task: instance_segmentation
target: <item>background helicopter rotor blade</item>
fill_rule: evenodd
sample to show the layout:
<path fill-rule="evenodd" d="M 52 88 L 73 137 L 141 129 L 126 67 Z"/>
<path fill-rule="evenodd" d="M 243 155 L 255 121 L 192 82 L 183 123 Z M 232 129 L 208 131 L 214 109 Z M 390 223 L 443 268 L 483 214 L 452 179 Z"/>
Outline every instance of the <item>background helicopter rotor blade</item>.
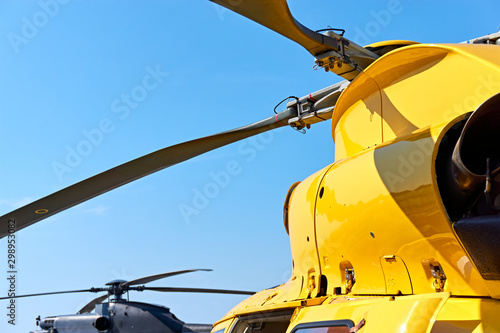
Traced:
<path fill-rule="evenodd" d="M 87 313 L 91 312 L 95 307 L 95 305 L 102 303 L 105 299 L 109 297 L 109 295 L 107 294 L 105 294 L 94 299 L 87 304 L 81 309 L 76 313 L 79 314 Z"/>
<path fill-rule="evenodd" d="M 379 57 L 376 53 L 353 42 L 334 32 L 335 29 L 329 29 L 325 34 L 311 30 L 299 23 L 292 15 L 290 11 L 286 0 L 264 0 L 240 1 L 236 2 L 229 0 L 211 0 L 211 1 L 227 8 L 280 34 L 294 41 L 303 47 L 314 56 L 323 64 L 325 59 L 336 59 L 333 63 L 328 62 L 325 66 L 317 64 L 348 80 L 352 80 L 364 69 L 372 62 Z M 338 61 L 347 66 L 335 66 Z"/>
<path fill-rule="evenodd" d="M 0 217 L 0 238 L 6 237 L 9 233 L 9 225 L 13 224 L 16 232 L 43 219 L 116 188 L 143 177 L 215 149 L 270 130 L 288 125 L 288 120 L 297 116 L 297 108 L 289 108 L 273 116 L 246 126 L 197 139 L 170 146 L 128 162 L 72 185 L 24 206 Z"/>
<path fill-rule="evenodd" d="M 172 287 L 145 287 L 144 285 L 137 287 L 130 287 L 131 285 L 144 284 L 167 277 L 198 271 L 213 271 L 210 269 L 190 269 L 152 275 L 126 282 L 121 283 L 117 294 L 115 294 L 116 290 L 114 287 L 104 288 L 94 288 L 78 290 L 40 293 L 24 295 L 18 295 L 11 297 L 2 297 L 0 300 L 51 295 L 88 292 L 102 292 L 106 291 L 107 293 L 93 299 L 78 311 L 77 314 L 89 313 L 94 309 L 96 305 L 101 303 L 112 294 L 119 295 L 130 290 L 140 291 L 147 290 L 165 292 L 179 292 L 202 293 L 232 294 L 235 295 L 252 295 L 256 292 L 234 290 L 218 289 L 196 288 Z"/>
<path fill-rule="evenodd" d="M 125 288 L 129 286 L 134 285 L 144 284 L 157 280 L 181 274 L 184 274 L 197 271 L 212 271 L 212 269 L 192 269 L 190 270 L 184 270 L 158 274 L 144 277 L 129 281 L 120 284 L 120 287 Z"/>
<path fill-rule="evenodd" d="M 27 297 L 44 296 L 48 295 L 65 294 L 72 293 L 91 292 L 95 292 L 104 291 L 108 289 L 96 288 L 92 288 L 90 289 L 77 290 L 69 291 L 64 291 L 54 292 L 42 293 L 23 295 L 18 295 L 10 297 L 1 297 L 0 300 L 9 299 L 22 298 Z"/>
<path fill-rule="evenodd" d="M 248 295 L 252 295 L 256 292 L 248 291 L 228 290 L 222 289 L 218 289 L 196 288 L 192 288 L 172 287 L 141 287 L 142 290 L 156 291 L 163 292 L 182 292 L 205 293 L 212 293 L 225 294 Z"/>

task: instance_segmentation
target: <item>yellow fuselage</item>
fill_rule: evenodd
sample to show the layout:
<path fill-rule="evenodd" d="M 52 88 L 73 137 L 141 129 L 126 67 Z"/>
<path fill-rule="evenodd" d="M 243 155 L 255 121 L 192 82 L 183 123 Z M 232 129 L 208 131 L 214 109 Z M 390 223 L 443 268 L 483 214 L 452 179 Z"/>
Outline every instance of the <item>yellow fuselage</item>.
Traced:
<path fill-rule="evenodd" d="M 299 323 L 349 319 L 355 323 L 366 320 L 361 332 L 434 332 L 466 328 L 467 332 L 500 331 L 500 281 L 483 279 L 455 233 L 441 198 L 436 178 L 435 164 L 438 148 L 446 132 L 500 90 L 500 47 L 484 45 L 426 45 L 419 44 L 398 49 L 380 58 L 354 80 L 338 100 L 332 120 L 332 131 L 335 144 L 335 162 L 309 177 L 295 188 L 290 201 L 288 225 L 293 262 L 293 274 L 288 282 L 274 289 L 263 291 L 241 303 L 216 325 L 215 331 L 231 326 L 237 317 L 255 313 L 269 313 L 282 309 L 295 309 L 288 332 Z M 444 273 L 445 279 L 436 278 L 432 266 Z"/>

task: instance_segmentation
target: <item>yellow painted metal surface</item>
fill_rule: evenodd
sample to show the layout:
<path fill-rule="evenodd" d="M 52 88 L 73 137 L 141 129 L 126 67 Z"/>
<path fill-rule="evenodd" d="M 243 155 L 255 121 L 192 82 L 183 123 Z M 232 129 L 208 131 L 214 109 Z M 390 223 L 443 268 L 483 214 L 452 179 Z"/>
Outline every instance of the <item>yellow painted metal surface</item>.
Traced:
<path fill-rule="evenodd" d="M 411 45 L 420 44 L 420 43 L 412 41 L 404 40 L 390 40 L 386 41 L 383 41 L 370 44 L 365 46 L 365 47 L 372 48 L 376 48 L 388 46 L 398 45 Z"/>
<path fill-rule="evenodd" d="M 299 300 L 299 295 L 302 288 L 302 277 L 296 278 L 292 276 L 287 282 L 275 288 L 261 291 L 241 302 L 232 309 L 220 320 L 216 323 L 217 325 L 232 318 L 239 316 L 256 312 L 263 313 L 267 311 L 272 312 L 278 310 L 289 309 L 293 309 L 301 305 L 303 301 Z M 315 298 L 310 300 L 314 302 Z"/>
<path fill-rule="evenodd" d="M 410 277 L 406 266 L 403 260 L 399 256 L 391 255 L 385 255 L 379 259 L 384 276 L 385 280 L 386 294 L 390 294 L 395 295 L 401 294 L 406 295 L 413 294 L 413 291 Z"/>
<path fill-rule="evenodd" d="M 336 146 L 336 161 L 360 152 L 371 145 L 389 141 L 409 134 L 419 129 L 449 121 L 462 114 L 475 110 L 482 102 L 500 91 L 500 68 L 498 62 L 500 55 L 500 48 L 492 45 L 469 45 L 465 44 L 443 45 L 430 45 L 418 44 L 390 52 L 374 63 L 345 90 L 337 104 L 332 122 L 332 130 Z M 368 123 L 379 120 L 375 117 L 366 117 L 368 110 L 382 117 L 381 128 L 369 128 Z M 365 105 L 367 110 L 356 105 Z M 380 141 L 374 142 L 376 137 L 380 137 Z M 378 98 L 382 102 L 377 106 Z"/>
<path fill-rule="evenodd" d="M 258 295 L 257 299 L 253 296 L 239 304 L 230 311 L 220 320 L 215 323 L 216 326 L 227 321 L 240 316 L 249 315 L 257 313 L 263 316 L 269 316 L 274 312 L 281 310 L 293 310 L 303 305 L 303 301 L 279 302 L 275 303 L 271 302 L 270 304 L 264 305 L 258 301 L 262 300 L 262 294 L 267 292 L 265 291 L 257 294 Z"/>
<path fill-rule="evenodd" d="M 310 176 L 296 187 L 287 206 L 288 224 L 294 272 L 288 282 L 274 289 L 262 291 L 241 303 L 226 315 L 218 325 L 238 317 L 257 313 L 265 317 L 281 309 L 295 310 L 288 332 L 301 323 L 329 320 L 351 320 L 356 324 L 365 319 L 366 323 L 361 332 L 500 332 L 498 311 L 500 303 L 500 281 L 484 281 L 454 232 L 441 198 L 436 178 L 436 159 L 438 148 L 446 132 L 487 99 L 500 91 L 500 48 L 496 46 L 456 45 L 428 45 L 416 44 L 387 53 L 357 77 L 343 93 L 337 103 L 332 121 L 332 130 L 336 147 L 335 163 Z M 434 274 L 437 268 L 445 273 L 440 281 Z"/>
<path fill-rule="evenodd" d="M 500 302 L 496 300 L 487 299 L 449 298 L 439 313 L 432 328 L 431 333 L 463 333 L 468 332 L 473 333 L 496 332 L 500 332 Z"/>
<path fill-rule="evenodd" d="M 234 318 L 232 318 L 227 320 L 221 321 L 213 326 L 212 331 L 210 332 L 216 333 L 220 333 L 225 332 L 225 333 L 229 332 L 231 327 L 234 322 Z"/>
<path fill-rule="evenodd" d="M 449 293 L 444 292 L 409 296 L 343 296 L 325 297 L 298 302 L 282 303 L 281 305 L 267 306 L 259 309 L 258 314 L 265 318 L 272 317 L 276 311 L 286 309 L 294 310 L 287 332 L 291 332 L 299 324 L 341 320 L 351 320 L 355 325 L 364 320 L 361 332 L 369 333 L 382 332 L 395 332 L 420 333 L 424 332 L 437 333 L 466 333 L 500 332 L 500 301 L 491 299 L 450 297 Z M 253 311 L 241 311 L 234 313 L 233 317 L 216 323 L 212 332 L 218 332 L 222 330 L 226 333 L 233 327 L 237 317 L 258 312 L 254 308 Z"/>
<path fill-rule="evenodd" d="M 429 261 L 439 261 L 448 277 L 444 290 L 459 295 L 475 295 L 486 296 L 490 294 L 478 272 L 473 266 L 455 235 L 442 205 L 433 170 L 436 141 L 440 141 L 440 135 L 448 129 L 448 124 L 417 131 L 404 140 L 382 145 L 338 162 L 333 165 L 323 179 L 324 197 L 317 202 L 316 222 L 318 251 L 322 265 L 322 273 L 328 278 L 328 293 L 333 293 L 335 287 L 343 287 L 341 263 L 348 260 L 353 266 L 356 276 L 356 282 L 352 290 L 353 294 L 386 294 L 386 281 L 380 258 L 388 254 L 400 257 L 404 262 L 409 274 L 413 293 L 426 293 L 435 292 Z"/>
<path fill-rule="evenodd" d="M 442 305 L 450 295 L 446 293 L 440 294 L 432 294 L 413 296 L 396 297 L 393 299 L 389 297 L 373 297 L 369 298 L 357 297 L 346 297 L 332 298 L 324 302 L 322 306 L 298 308 L 292 319 L 291 323 L 287 332 L 290 332 L 296 326 L 303 323 L 309 323 L 322 321 L 343 320 L 351 320 L 356 324 L 365 319 L 365 325 L 361 328 L 360 332 L 412 332 L 419 333 L 428 332 Z"/>
<path fill-rule="evenodd" d="M 301 293 L 293 296 L 297 299 L 317 296 L 320 276 L 320 266 L 317 251 L 315 223 L 316 197 L 320 183 L 328 168 L 325 168 L 309 177 L 297 186 L 292 197 L 290 205 L 289 227 L 291 248 L 293 264 L 292 279 L 295 281 L 300 280 L 302 284 Z"/>
<path fill-rule="evenodd" d="M 334 118 L 338 110 L 342 110 L 344 116 L 338 120 L 338 125 L 334 128 L 335 150 L 336 160 L 360 152 L 381 142 L 382 142 L 382 120 L 381 99 L 379 89 L 374 80 L 368 75 L 361 73 L 357 78 L 342 94 L 335 107 Z"/>

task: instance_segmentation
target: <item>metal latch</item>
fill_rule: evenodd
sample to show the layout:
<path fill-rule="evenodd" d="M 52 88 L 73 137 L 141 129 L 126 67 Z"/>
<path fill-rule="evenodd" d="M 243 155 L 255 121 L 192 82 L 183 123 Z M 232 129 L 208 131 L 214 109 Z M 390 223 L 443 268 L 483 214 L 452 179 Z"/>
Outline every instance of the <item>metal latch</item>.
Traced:
<path fill-rule="evenodd" d="M 434 279 L 433 284 L 434 287 L 436 291 L 443 291 L 446 280 L 446 276 L 439 262 L 435 261 L 429 264 L 432 275 Z"/>
<path fill-rule="evenodd" d="M 353 268 L 345 268 L 346 286 L 346 293 L 349 293 L 351 290 L 356 281 L 355 277 L 355 273 Z"/>
<path fill-rule="evenodd" d="M 310 274 L 309 277 L 307 293 L 307 298 L 310 298 L 312 294 L 312 293 L 316 288 L 316 278 L 314 274 Z"/>

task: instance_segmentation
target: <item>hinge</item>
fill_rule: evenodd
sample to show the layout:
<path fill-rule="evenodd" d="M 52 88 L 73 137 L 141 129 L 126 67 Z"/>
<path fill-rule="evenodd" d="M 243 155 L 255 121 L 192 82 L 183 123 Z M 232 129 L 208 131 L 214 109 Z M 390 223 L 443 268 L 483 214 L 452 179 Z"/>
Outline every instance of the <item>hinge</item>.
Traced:
<path fill-rule="evenodd" d="M 479 37 L 463 42 L 461 43 L 476 44 L 493 44 L 500 45 L 500 32 L 498 31 L 495 33 L 493 33 L 485 36 Z"/>
<path fill-rule="evenodd" d="M 338 39 L 339 47 L 337 51 L 332 50 L 315 56 L 316 60 L 315 62 L 317 66 L 323 68 L 326 72 L 330 71 L 334 71 L 335 67 L 340 68 L 345 64 L 352 66 L 355 70 L 357 67 L 357 65 L 353 63 L 346 50 L 346 47 L 350 46 L 350 41 L 340 36 L 333 34 L 337 37 L 331 36 Z"/>
<path fill-rule="evenodd" d="M 296 117 L 289 119 L 289 125 L 298 130 L 301 130 L 305 128 L 309 128 L 312 124 L 330 119 L 332 118 L 333 110 L 336 103 L 340 95 L 348 86 L 350 82 L 347 81 L 340 82 L 300 98 L 296 98 L 287 104 L 287 109 L 295 109 L 297 113 Z"/>

